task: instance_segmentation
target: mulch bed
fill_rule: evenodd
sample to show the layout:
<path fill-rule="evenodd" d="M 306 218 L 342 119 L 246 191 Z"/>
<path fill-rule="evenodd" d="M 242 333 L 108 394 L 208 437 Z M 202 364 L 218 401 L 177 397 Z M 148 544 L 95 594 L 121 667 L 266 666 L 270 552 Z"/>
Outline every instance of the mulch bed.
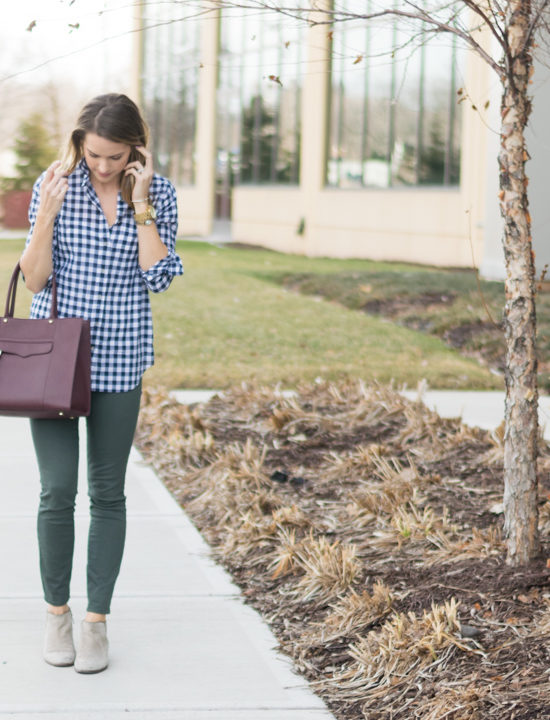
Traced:
<path fill-rule="evenodd" d="M 550 456 L 545 445 L 540 455 L 540 525 L 544 542 L 541 558 L 520 569 L 507 567 L 502 532 L 502 431 L 489 433 L 438 417 L 421 403 L 408 401 L 392 389 L 355 383 L 332 385 L 319 382 L 285 395 L 276 388 L 235 388 L 205 404 L 185 407 L 159 389 L 146 390 L 137 435 L 138 447 L 210 543 L 217 559 L 229 570 L 247 600 L 269 623 L 281 646 L 339 719 L 518 720 L 550 717 L 550 581 L 548 532 L 550 528 Z"/>

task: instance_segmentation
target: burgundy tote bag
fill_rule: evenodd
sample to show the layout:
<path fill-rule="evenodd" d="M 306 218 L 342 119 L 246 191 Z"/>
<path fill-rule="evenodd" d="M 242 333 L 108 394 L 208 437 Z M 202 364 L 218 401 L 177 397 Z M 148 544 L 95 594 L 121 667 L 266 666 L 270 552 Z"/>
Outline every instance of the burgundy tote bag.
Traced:
<path fill-rule="evenodd" d="M 52 298 L 50 319 L 26 319 L 14 317 L 17 284 L 21 268 L 18 262 L 10 280 L 4 314 L 0 321 L 0 415 L 18 416 L 34 418 L 72 418 L 89 415 L 91 395 L 90 387 L 91 361 L 90 327 L 89 320 L 77 318 L 57 318 L 57 284 L 54 276 L 52 280 Z"/>

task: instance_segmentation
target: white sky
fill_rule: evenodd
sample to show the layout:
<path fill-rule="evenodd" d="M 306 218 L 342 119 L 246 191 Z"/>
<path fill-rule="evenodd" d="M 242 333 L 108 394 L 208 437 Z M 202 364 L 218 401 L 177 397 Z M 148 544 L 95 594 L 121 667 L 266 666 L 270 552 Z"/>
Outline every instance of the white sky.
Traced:
<path fill-rule="evenodd" d="M 0 82 L 9 76 L 23 83 L 38 84 L 58 79 L 73 78 L 91 91 L 106 89 L 104 84 L 128 77 L 131 59 L 133 12 L 131 0 L 72 0 L 27 0 L 4 0 L 10 5 L 9 10 L 4 12 L 0 26 Z M 30 31 L 26 30 L 33 20 L 37 25 Z M 69 25 L 78 23 L 80 27 L 73 29 Z"/>
<path fill-rule="evenodd" d="M 19 123 L 33 112 L 40 111 L 52 135 L 53 141 L 63 147 L 68 132 L 72 129 L 79 110 L 91 97 L 104 92 L 132 93 L 131 73 L 134 14 L 131 0 L 21 0 L 3 0 L 4 11 L 0 28 L 0 176 L 12 174 L 14 159 L 13 148 Z M 34 20 L 36 24 L 32 31 L 26 30 Z M 79 24 L 79 28 L 71 28 L 70 24 Z"/>

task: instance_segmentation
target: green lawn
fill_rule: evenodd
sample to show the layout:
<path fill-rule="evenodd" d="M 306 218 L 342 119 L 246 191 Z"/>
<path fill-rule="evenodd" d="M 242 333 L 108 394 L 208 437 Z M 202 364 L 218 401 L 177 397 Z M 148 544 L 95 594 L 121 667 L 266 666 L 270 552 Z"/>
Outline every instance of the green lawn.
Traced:
<path fill-rule="evenodd" d="M 182 241 L 177 244 L 187 272 L 183 278 L 176 278 L 168 292 L 151 297 L 155 321 L 156 364 L 146 375 L 147 382 L 164 384 L 173 387 L 224 387 L 244 381 L 292 385 L 320 377 L 328 379 L 359 377 L 414 386 L 424 377 L 431 387 L 467 388 L 492 388 L 501 386 L 500 379 L 476 363 L 447 348 L 439 338 L 417 332 L 323 299 L 291 292 L 280 285 L 279 277 L 301 273 L 326 274 L 364 272 L 407 272 L 409 266 L 352 260 L 312 259 L 253 249 L 220 248 L 201 243 Z M 0 244 L 0 280 L 2 288 L 6 288 L 9 275 L 23 246 L 23 241 L 2 240 Z M 31 296 L 21 285 L 18 309 L 23 313 Z"/>
<path fill-rule="evenodd" d="M 367 267 L 335 270 L 323 275 L 316 271 L 284 272 L 272 274 L 272 279 L 283 286 L 306 295 L 322 297 L 353 310 L 360 309 L 406 327 L 439 337 L 468 356 L 479 358 L 484 365 L 499 370 L 502 374 L 505 364 L 505 341 L 503 327 L 503 315 L 505 296 L 504 283 L 480 280 L 472 270 L 393 266 L 382 269 L 374 265 Z M 550 392 L 550 284 L 537 282 L 538 289 L 536 298 L 537 316 L 538 379 L 540 388 L 546 393 Z"/>

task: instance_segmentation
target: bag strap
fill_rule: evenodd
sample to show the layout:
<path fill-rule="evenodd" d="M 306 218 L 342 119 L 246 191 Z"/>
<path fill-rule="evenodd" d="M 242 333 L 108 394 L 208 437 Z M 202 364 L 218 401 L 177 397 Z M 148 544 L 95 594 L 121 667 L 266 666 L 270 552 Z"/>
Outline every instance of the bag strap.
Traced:
<path fill-rule="evenodd" d="M 4 313 L 4 318 L 14 318 L 17 284 L 21 270 L 19 261 L 12 274 L 9 285 Z M 58 318 L 57 299 L 57 285 L 54 271 L 52 274 L 52 291 L 50 315 L 50 319 Z"/>

